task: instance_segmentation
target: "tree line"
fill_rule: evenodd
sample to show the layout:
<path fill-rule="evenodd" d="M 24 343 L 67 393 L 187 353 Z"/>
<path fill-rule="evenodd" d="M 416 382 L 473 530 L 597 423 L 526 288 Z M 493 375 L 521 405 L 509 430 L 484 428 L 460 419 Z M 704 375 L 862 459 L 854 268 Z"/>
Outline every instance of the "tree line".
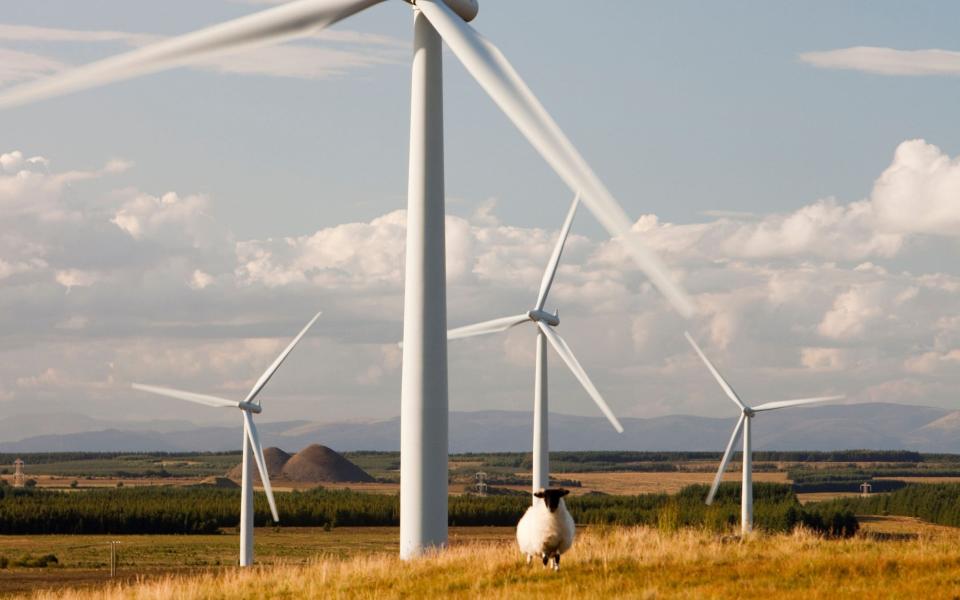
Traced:
<path fill-rule="evenodd" d="M 239 525 L 240 490 L 209 488 L 140 487 L 94 490 L 72 493 L 35 489 L 0 488 L 0 534 L 210 534 Z M 721 531 L 733 527 L 739 520 L 739 485 L 723 484 L 713 506 L 704 506 L 707 486 L 689 486 L 676 495 L 644 494 L 634 496 L 588 495 L 567 498 L 567 506 L 578 524 L 645 525 L 666 527 L 697 526 Z M 399 524 L 399 496 L 317 488 L 275 495 L 283 526 L 395 526 Z M 757 483 L 755 489 L 755 520 L 758 528 L 774 531 L 789 531 L 800 524 L 828 535 L 849 535 L 856 531 L 856 520 L 848 509 L 838 507 L 827 511 L 801 506 L 788 485 Z M 528 495 L 514 496 L 451 496 L 449 500 L 449 524 L 465 526 L 514 526 L 530 503 Z M 272 524 L 264 495 L 257 492 L 255 496 L 255 522 L 258 527 Z"/>
<path fill-rule="evenodd" d="M 960 483 L 943 483 L 941 484 L 910 484 L 892 493 L 862 497 L 842 498 L 822 503 L 826 509 L 848 511 L 860 514 L 911 516 L 932 523 L 949 526 L 960 527 Z"/>

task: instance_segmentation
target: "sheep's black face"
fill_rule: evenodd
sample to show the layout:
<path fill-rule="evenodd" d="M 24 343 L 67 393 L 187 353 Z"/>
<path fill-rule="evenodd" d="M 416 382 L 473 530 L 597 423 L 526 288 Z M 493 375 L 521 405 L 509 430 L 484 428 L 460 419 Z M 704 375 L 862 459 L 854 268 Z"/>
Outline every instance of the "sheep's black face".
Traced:
<path fill-rule="evenodd" d="M 551 512 L 555 512 L 559 505 L 560 499 L 569 494 L 569 490 L 558 488 L 542 488 L 534 494 L 535 497 L 544 499 L 545 504 L 546 504 Z"/>

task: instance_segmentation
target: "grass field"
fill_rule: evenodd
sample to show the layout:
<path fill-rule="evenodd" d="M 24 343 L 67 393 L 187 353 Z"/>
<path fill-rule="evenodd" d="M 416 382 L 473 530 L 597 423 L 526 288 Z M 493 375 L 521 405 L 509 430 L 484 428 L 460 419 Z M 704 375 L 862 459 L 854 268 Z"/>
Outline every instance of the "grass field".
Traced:
<path fill-rule="evenodd" d="M 40 588 L 99 586 L 109 583 L 109 540 L 118 540 L 118 577 L 123 580 L 161 576 L 173 572 L 194 573 L 230 567 L 236 564 L 239 540 L 235 531 L 219 535 L 54 535 L 0 536 L 0 555 L 12 560 L 25 556 L 55 555 L 59 562 L 55 568 L 0 568 L 0 594 L 24 593 Z M 393 527 L 343 527 L 326 531 L 321 528 L 257 528 L 254 535 L 257 564 L 266 565 L 312 563 L 320 556 L 328 559 L 343 559 L 363 555 L 398 552 L 399 531 Z M 514 533 L 513 527 L 451 527 L 450 543 L 512 540 Z"/>
<path fill-rule="evenodd" d="M 518 554 L 507 530 L 488 531 L 486 536 L 451 537 L 451 548 L 436 556 L 405 564 L 397 560 L 395 545 L 345 549 L 344 553 L 326 553 L 304 565 L 272 566 L 244 571 L 232 568 L 207 573 L 175 576 L 90 590 L 38 592 L 35 597 L 44 599 L 133 598 L 296 598 L 319 597 L 356 598 L 445 597 L 522 598 L 851 598 L 868 595 L 889 598 L 951 598 L 960 587 L 960 536 L 955 529 L 922 527 L 912 535 L 884 540 L 868 533 L 849 540 L 823 540 L 806 533 L 755 536 L 743 541 L 689 529 L 676 534 L 662 534 L 651 528 L 596 528 L 581 532 L 573 549 L 564 558 L 562 571 L 556 574 L 537 565 L 527 566 Z M 880 519 L 869 526 L 878 532 L 889 526 L 915 531 L 916 523 Z"/>

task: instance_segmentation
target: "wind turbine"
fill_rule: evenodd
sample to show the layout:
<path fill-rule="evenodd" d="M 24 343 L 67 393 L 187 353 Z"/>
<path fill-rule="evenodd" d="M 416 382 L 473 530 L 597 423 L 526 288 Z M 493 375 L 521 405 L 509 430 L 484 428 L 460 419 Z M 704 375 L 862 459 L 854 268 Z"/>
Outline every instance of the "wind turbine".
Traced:
<path fill-rule="evenodd" d="M 467 24 L 478 14 L 477 0 L 406 0 L 413 10 L 413 49 L 404 306 L 404 337 L 401 400 L 401 513 L 400 556 L 405 559 L 418 556 L 431 547 L 443 546 L 447 539 L 448 422 L 445 269 L 442 60 L 441 43 L 445 42 L 471 75 L 567 185 L 582 195 L 583 201 L 611 236 L 620 238 L 630 255 L 679 313 L 688 318 L 695 312 L 692 302 L 657 257 L 631 233 L 631 220 L 496 46 Z M 298 0 L 100 61 L 46 79 L 18 86 L 0 95 L 0 109 L 13 107 L 170 68 L 239 48 L 280 42 L 317 32 L 383 0 Z"/>
<path fill-rule="evenodd" d="M 260 377 L 243 401 L 229 400 L 214 396 L 149 385 L 134 383 L 132 387 L 138 390 L 197 403 L 217 408 L 240 408 L 243 418 L 243 443 L 241 489 L 240 542 L 239 566 L 250 566 L 253 561 L 253 534 L 254 530 L 253 489 L 253 462 L 255 462 L 269 505 L 274 522 L 279 522 L 279 519 L 261 443 L 252 415 L 262 413 L 262 408 L 258 395 L 296 345 L 320 316 L 319 311 L 280 354 Z"/>
<path fill-rule="evenodd" d="M 706 504 L 712 504 L 726 468 L 732 455 L 734 445 L 742 429 L 743 433 L 742 483 L 741 488 L 741 534 L 746 535 L 752 531 L 753 523 L 752 458 L 751 433 L 751 423 L 756 413 L 783 408 L 845 398 L 839 395 L 769 402 L 752 407 L 746 405 L 722 376 L 700 348 L 689 333 L 685 331 L 684 335 L 726 394 L 740 409 L 741 415 L 724 452 L 720 465 L 706 500 Z"/>
<path fill-rule="evenodd" d="M 450 330 L 447 337 L 451 340 L 501 332 L 527 322 L 536 323 L 537 329 L 535 389 L 534 404 L 532 493 L 549 486 L 548 400 L 547 341 L 551 344 L 564 362 L 617 431 L 622 434 L 623 428 L 574 355 L 566 342 L 554 329 L 559 323 L 558 310 L 552 314 L 543 310 L 579 203 L 579 193 L 571 205 L 542 278 L 536 302 L 533 308 L 522 314 L 487 321 Z"/>

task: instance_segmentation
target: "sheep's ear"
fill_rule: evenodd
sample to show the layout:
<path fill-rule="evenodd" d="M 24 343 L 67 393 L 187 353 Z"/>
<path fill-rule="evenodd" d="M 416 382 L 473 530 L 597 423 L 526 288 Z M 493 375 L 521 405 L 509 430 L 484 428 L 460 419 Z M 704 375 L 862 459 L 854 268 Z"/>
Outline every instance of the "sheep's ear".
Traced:
<path fill-rule="evenodd" d="M 533 495 L 538 498 L 543 498 L 545 495 L 543 491 L 538 491 L 533 494 Z"/>
<path fill-rule="evenodd" d="M 559 490 L 559 497 L 563 497 L 569 494 L 571 492 L 570 491 L 566 489 L 563 489 Z"/>

